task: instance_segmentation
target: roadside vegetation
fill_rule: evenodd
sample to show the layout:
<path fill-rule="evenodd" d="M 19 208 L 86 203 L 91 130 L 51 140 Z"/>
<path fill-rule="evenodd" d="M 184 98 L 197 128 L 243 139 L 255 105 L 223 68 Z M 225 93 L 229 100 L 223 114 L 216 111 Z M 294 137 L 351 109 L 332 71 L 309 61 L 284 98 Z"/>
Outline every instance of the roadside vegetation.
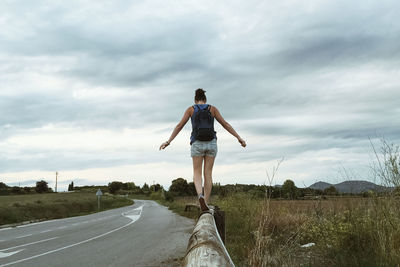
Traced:
<path fill-rule="evenodd" d="M 0 225 L 18 223 L 28 221 L 36 221 L 69 217 L 87 214 L 97 212 L 98 207 L 97 198 L 94 192 L 73 192 L 69 193 L 51 193 L 33 194 L 11 195 L 6 195 L 0 196 Z M 129 205 L 133 203 L 132 200 L 122 196 L 104 195 L 101 198 L 101 211 Z"/>

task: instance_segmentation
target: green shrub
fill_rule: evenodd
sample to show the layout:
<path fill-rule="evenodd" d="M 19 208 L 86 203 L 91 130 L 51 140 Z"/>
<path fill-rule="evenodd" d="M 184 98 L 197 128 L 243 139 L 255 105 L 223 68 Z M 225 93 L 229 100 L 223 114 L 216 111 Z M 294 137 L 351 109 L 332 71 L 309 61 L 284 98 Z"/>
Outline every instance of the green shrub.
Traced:
<path fill-rule="evenodd" d="M 50 192 L 50 188 L 48 187 L 48 183 L 46 181 L 42 180 L 37 182 L 36 183 L 35 191 L 38 193 L 45 193 Z"/>
<path fill-rule="evenodd" d="M 162 197 L 162 193 L 161 191 L 157 191 L 157 192 L 152 191 L 150 195 L 150 199 L 155 200 L 160 200 L 164 197 Z"/>
<path fill-rule="evenodd" d="M 174 200 L 174 198 L 173 194 L 168 191 L 165 191 L 164 193 L 164 197 L 166 201 L 171 202 L 175 201 Z"/>

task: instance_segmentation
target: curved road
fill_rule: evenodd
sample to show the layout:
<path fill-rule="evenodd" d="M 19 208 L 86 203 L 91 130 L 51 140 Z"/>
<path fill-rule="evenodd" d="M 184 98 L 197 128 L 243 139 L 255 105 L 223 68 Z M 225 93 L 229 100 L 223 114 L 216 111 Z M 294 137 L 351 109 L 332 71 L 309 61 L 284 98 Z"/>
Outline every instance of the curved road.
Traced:
<path fill-rule="evenodd" d="M 153 201 L 135 200 L 135 205 L 83 216 L 47 221 L 10 228 L 0 229 L 0 266 L 139 266 L 177 266 L 179 258 L 183 257 L 186 249 L 187 243 L 194 225 L 194 221 L 175 214 Z"/>

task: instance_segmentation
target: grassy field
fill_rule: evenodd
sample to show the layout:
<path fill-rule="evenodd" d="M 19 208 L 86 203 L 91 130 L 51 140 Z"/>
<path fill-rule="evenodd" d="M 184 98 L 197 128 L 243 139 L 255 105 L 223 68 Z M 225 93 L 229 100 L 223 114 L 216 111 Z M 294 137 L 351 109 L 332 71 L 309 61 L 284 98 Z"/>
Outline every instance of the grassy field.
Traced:
<path fill-rule="evenodd" d="M 58 193 L 36 194 L 18 195 L 0 196 L 0 225 L 16 223 L 27 221 L 54 219 L 82 215 L 97 212 L 97 198 L 94 192 L 87 193 L 74 192 L 72 193 Z M 133 201 L 124 197 L 103 195 L 101 198 L 101 210 L 106 210 L 129 205 L 133 203 Z"/>
<path fill-rule="evenodd" d="M 226 212 L 226 246 L 233 260 L 237 266 L 399 266 L 400 260 L 400 199 L 393 197 L 380 198 L 376 197 L 364 198 L 329 198 L 325 200 L 280 200 L 256 199 L 244 194 L 235 194 L 224 198 L 215 198 L 211 201 Z M 172 202 L 159 201 L 179 214 L 192 218 L 197 218 L 197 211 L 184 212 L 185 204 L 196 203 L 196 198 L 177 198 Z M 310 243 L 315 243 L 312 247 L 302 248 L 301 246 Z"/>

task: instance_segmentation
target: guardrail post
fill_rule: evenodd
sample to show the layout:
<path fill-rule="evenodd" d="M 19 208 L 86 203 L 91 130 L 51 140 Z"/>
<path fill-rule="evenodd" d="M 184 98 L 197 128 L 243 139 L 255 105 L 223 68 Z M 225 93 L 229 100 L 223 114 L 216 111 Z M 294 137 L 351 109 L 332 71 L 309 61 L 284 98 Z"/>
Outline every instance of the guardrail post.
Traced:
<path fill-rule="evenodd" d="M 217 206 L 215 206 L 214 211 L 214 217 L 217 229 L 223 243 L 225 244 L 225 211 L 219 210 L 221 209 Z"/>

